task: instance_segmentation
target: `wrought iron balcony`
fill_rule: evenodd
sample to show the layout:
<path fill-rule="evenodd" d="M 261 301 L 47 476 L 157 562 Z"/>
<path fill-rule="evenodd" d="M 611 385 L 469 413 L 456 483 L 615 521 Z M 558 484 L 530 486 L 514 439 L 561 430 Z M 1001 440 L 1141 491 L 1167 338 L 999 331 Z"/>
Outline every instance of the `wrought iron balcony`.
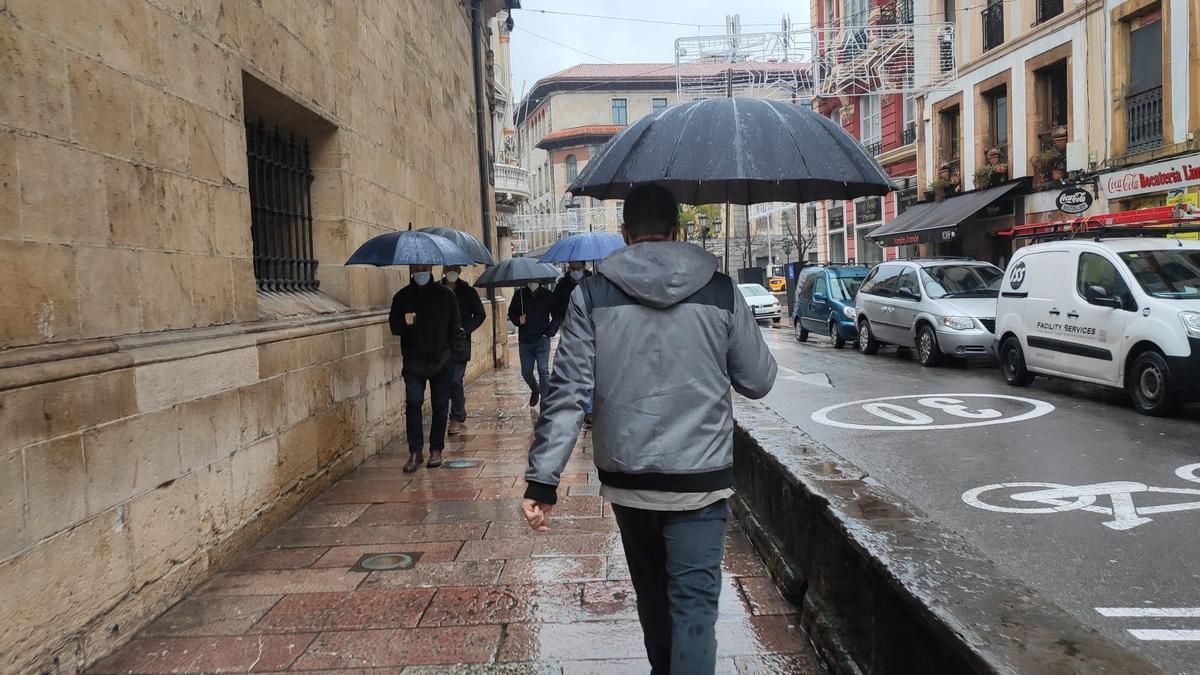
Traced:
<path fill-rule="evenodd" d="M 1064 7 L 1063 0 L 1036 0 L 1037 4 L 1037 13 L 1036 20 L 1039 24 L 1047 21 L 1063 13 Z"/>
<path fill-rule="evenodd" d="M 913 24 L 913 0 L 895 0 L 892 3 L 879 6 L 879 18 L 878 23 L 884 25 Z"/>
<path fill-rule="evenodd" d="M 902 132 L 902 145 L 908 145 L 916 142 L 916 124 L 910 121 L 904 128 Z"/>
<path fill-rule="evenodd" d="M 876 157 L 883 153 L 883 145 L 881 140 L 875 140 L 862 144 L 865 150 L 871 157 Z"/>
<path fill-rule="evenodd" d="M 516 205 L 529 199 L 531 195 L 528 171 L 522 167 L 503 164 L 494 164 L 496 202 L 505 205 Z"/>
<path fill-rule="evenodd" d="M 1163 88 L 1161 86 L 1126 97 L 1127 151 L 1131 153 L 1153 149 L 1163 145 Z"/>
<path fill-rule="evenodd" d="M 1004 43 L 1004 2 L 1000 0 L 992 0 L 982 12 L 983 32 L 983 47 L 984 51 L 990 50 Z"/>

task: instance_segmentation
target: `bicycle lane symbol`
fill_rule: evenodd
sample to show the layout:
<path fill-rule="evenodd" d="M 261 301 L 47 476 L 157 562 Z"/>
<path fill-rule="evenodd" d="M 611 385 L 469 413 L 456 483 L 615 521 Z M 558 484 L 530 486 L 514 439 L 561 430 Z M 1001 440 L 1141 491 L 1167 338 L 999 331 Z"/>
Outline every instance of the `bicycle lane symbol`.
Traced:
<path fill-rule="evenodd" d="M 1134 495 L 1145 493 L 1180 495 L 1200 498 L 1200 489 L 1157 487 L 1131 481 L 1113 481 L 1076 486 L 1042 482 L 1017 482 L 986 485 L 966 491 L 961 497 L 964 502 L 974 507 L 995 512 L 1023 514 L 1052 514 L 1079 510 L 1108 516 L 1112 519 L 1101 524 L 1115 530 L 1122 531 L 1153 522 L 1152 515 L 1200 509 L 1200 501 L 1188 501 L 1139 507 L 1134 504 Z M 1200 463 L 1181 466 L 1174 472 L 1181 480 L 1200 484 Z M 1022 490 L 1008 495 L 1008 499 L 1023 504 L 1010 506 L 986 502 L 982 497 L 990 492 L 1015 490 Z M 1110 506 L 1097 505 L 1100 498 L 1108 498 Z"/>

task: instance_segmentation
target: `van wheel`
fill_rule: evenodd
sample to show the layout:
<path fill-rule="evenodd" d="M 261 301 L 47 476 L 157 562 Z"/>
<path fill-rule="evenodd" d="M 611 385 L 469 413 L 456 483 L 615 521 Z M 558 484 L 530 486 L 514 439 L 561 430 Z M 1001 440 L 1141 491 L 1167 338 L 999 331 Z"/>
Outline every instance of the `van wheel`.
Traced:
<path fill-rule="evenodd" d="M 800 319 L 794 319 L 794 327 L 796 340 L 799 342 L 806 342 L 809 335 L 809 331 L 803 327 Z"/>
<path fill-rule="evenodd" d="M 1027 369 L 1021 346 L 1018 338 L 1010 336 L 1002 343 L 1000 355 L 1002 373 L 1006 383 L 1012 386 L 1026 387 L 1033 382 L 1035 376 Z"/>
<path fill-rule="evenodd" d="M 858 340 L 857 345 L 860 352 L 865 355 L 873 355 L 877 353 L 880 347 L 880 343 L 876 340 L 871 331 L 869 323 L 866 319 L 862 319 L 859 324 L 858 331 Z"/>
<path fill-rule="evenodd" d="M 841 349 L 846 345 L 846 340 L 841 335 L 836 321 L 831 321 L 829 324 L 829 336 L 835 349 Z"/>
<path fill-rule="evenodd" d="M 1171 377 L 1168 364 L 1163 356 L 1158 351 L 1148 351 L 1137 357 L 1130 369 L 1127 385 L 1137 410 L 1143 414 L 1154 416 L 1169 416 L 1175 413 L 1178 407 L 1178 401 L 1171 391 Z"/>
<path fill-rule="evenodd" d="M 941 364 L 942 360 L 942 354 L 937 339 L 936 334 L 932 327 L 926 324 L 919 326 L 917 341 L 918 359 L 920 364 L 925 367 L 935 367 Z"/>

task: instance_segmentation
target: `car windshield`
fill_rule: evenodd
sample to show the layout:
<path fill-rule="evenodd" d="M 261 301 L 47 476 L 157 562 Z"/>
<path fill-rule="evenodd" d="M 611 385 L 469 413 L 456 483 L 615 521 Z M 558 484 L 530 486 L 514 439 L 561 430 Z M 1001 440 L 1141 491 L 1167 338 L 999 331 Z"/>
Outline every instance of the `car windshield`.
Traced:
<path fill-rule="evenodd" d="M 1135 251 L 1125 252 L 1119 255 L 1129 268 L 1144 291 L 1154 297 L 1168 299 L 1200 299 L 1200 250 L 1192 249 L 1171 249 L 1167 250 Z"/>
<path fill-rule="evenodd" d="M 834 276 L 832 285 L 831 294 L 834 299 L 846 300 L 854 298 L 863 282 L 864 277 L 860 276 Z"/>
<path fill-rule="evenodd" d="M 765 288 L 756 284 L 744 284 L 738 286 L 744 297 L 764 296 L 768 296 L 772 294 Z"/>
<path fill-rule="evenodd" d="M 922 268 L 922 276 L 925 290 L 929 297 L 936 299 L 944 298 L 991 297 L 998 297 L 1003 274 L 998 268 L 988 265 L 940 265 Z"/>

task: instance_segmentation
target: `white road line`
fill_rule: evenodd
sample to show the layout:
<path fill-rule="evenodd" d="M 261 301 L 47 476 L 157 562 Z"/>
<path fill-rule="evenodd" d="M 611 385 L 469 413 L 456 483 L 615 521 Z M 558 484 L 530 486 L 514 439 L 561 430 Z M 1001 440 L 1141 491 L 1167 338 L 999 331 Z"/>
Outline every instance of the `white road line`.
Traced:
<path fill-rule="evenodd" d="M 1147 641 L 1200 641 L 1200 630 L 1180 630 L 1158 629 L 1131 629 L 1127 631 L 1133 636 L 1140 640 Z"/>
<path fill-rule="evenodd" d="M 1149 607 L 1096 607 L 1096 611 L 1106 617 L 1140 617 L 1163 618 L 1200 618 L 1200 607 L 1163 607 L 1159 608 Z"/>

